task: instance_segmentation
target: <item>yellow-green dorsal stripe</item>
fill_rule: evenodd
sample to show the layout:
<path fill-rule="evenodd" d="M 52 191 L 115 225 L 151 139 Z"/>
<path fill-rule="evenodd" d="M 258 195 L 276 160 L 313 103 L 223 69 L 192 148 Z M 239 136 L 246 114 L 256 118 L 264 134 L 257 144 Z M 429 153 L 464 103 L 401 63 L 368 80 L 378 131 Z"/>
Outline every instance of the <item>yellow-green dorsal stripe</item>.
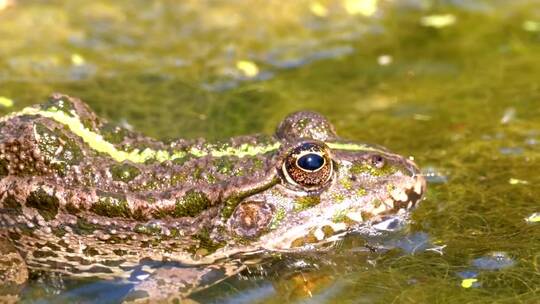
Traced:
<path fill-rule="evenodd" d="M 170 152 L 163 150 L 155 150 L 148 148 L 141 151 L 137 149 L 130 152 L 119 150 L 111 143 L 105 140 L 103 136 L 86 128 L 75 113 L 71 116 L 64 112 L 53 108 L 47 110 L 43 110 L 33 107 L 27 107 L 21 111 L 7 116 L 0 120 L 4 121 L 10 118 L 23 115 L 36 115 L 52 119 L 66 126 L 76 135 L 82 138 L 84 142 L 88 144 L 90 148 L 98 152 L 106 154 L 118 162 L 126 161 L 126 160 L 137 163 L 143 163 L 149 160 L 155 160 L 160 162 L 177 159 L 186 156 L 190 154 L 196 157 L 201 157 L 209 155 L 214 157 L 231 156 L 243 157 L 248 156 L 253 156 L 275 150 L 279 148 L 280 144 L 278 143 L 262 146 L 252 146 L 245 144 L 237 148 L 230 147 L 220 150 L 216 150 L 206 151 L 194 148 L 187 152 L 179 151 Z"/>
<path fill-rule="evenodd" d="M 345 143 L 337 143 L 329 142 L 327 144 L 330 149 L 336 150 L 357 151 L 366 151 L 379 152 L 383 153 L 385 152 L 381 150 L 365 144 Z"/>
<path fill-rule="evenodd" d="M 229 147 L 224 149 L 207 151 L 193 148 L 186 152 L 182 151 L 175 151 L 171 152 L 164 150 L 155 150 L 148 148 L 143 150 L 135 149 L 130 152 L 117 149 L 113 144 L 105 140 L 102 135 L 88 129 L 83 124 L 77 114 L 73 112 L 70 115 L 65 112 L 55 108 L 51 108 L 44 110 L 34 107 L 27 107 L 22 110 L 0 118 L 0 122 L 5 121 L 11 118 L 24 115 L 36 115 L 52 119 L 66 126 L 76 135 L 82 138 L 84 142 L 88 144 L 90 148 L 98 152 L 106 154 L 118 162 L 129 161 L 136 163 L 143 163 L 149 160 L 155 160 L 159 162 L 181 158 L 190 155 L 197 157 L 211 156 L 214 157 L 233 156 L 240 157 L 253 156 L 277 150 L 281 145 L 277 142 L 273 144 L 252 146 L 248 144 L 244 144 L 239 147 Z M 367 145 L 351 143 L 337 143 L 327 142 L 330 149 L 338 150 L 357 151 L 368 151 L 381 152 L 383 151 Z"/>

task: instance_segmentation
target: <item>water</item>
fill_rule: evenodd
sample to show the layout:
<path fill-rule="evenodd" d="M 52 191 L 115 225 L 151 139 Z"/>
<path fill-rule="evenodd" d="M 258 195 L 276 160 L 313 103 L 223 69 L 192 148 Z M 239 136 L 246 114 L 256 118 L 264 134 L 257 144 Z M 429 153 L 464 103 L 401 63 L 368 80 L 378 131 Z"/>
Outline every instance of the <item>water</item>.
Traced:
<path fill-rule="evenodd" d="M 194 297 L 202 302 L 256 303 L 491 303 L 540 302 L 540 225 L 533 214 L 540 212 L 540 1 L 415 0 L 267 1 L 0 1 L 0 8 L 0 115 L 42 101 L 55 90 L 82 98 L 103 117 L 161 139 L 198 136 L 215 139 L 254 132 L 272 132 L 282 117 L 293 110 L 310 109 L 324 113 L 334 122 L 341 136 L 384 145 L 401 154 L 412 155 L 430 178 L 428 197 L 413 214 L 413 224 L 396 239 L 387 241 L 389 250 L 375 255 L 361 250 L 363 243 L 353 237 L 331 253 L 279 263 L 270 269 L 234 277 Z M 118 289 L 106 285 L 51 281 L 31 285 L 26 301 L 59 302 L 87 301 L 98 293 L 101 301 L 118 299 Z M 291 263 L 306 263 L 305 271 L 285 271 Z"/>

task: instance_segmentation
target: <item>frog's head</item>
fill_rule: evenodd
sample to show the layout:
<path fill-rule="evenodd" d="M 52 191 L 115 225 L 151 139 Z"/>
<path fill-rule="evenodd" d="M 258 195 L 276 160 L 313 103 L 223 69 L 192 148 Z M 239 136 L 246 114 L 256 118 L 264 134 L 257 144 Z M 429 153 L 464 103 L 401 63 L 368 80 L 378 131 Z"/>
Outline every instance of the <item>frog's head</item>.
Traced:
<path fill-rule="evenodd" d="M 321 115 L 311 112 L 297 112 L 287 117 L 278 127 L 276 135 L 281 143 L 279 150 L 275 156 L 275 173 L 279 182 L 242 200 L 238 205 L 227 222 L 227 230 L 238 237 L 252 241 L 265 249 L 278 250 L 305 249 L 334 240 L 347 232 L 363 230 L 368 232 L 389 223 L 398 218 L 404 218 L 422 197 L 426 187 L 425 180 L 419 173 L 417 166 L 409 159 L 390 152 L 384 148 L 347 141 L 337 136 L 332 125 Z"/>

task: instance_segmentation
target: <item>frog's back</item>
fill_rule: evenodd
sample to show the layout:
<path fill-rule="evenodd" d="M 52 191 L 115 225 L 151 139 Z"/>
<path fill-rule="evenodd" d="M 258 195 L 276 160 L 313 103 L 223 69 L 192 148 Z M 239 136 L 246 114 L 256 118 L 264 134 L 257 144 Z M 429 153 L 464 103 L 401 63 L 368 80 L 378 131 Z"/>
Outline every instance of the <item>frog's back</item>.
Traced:
<path fill-rule="evenodd" d="M 188 263 L 197 263 L 198 249 L 224 208 L 222 199 L 256 186 L 262 180 L 270 179 L 267 174 L 272 166 L 272 158 L 248 151 L 261 137 L 240 137 L 220 145 L 211 145 L 201 140 L 191 141 L 179 140 L 169 145 L 111 125 L 101 120 L 81 101 L 62 95 L 54 95 L 48 104 L 25 109 L 0 121 L 0 215 L 0 224 L 18 249 L 27 255 L 25 259 L 30 267 L 36 269 L 56 269 L 72 275 L 107 276 L 127 276 L 134 267 L 138 267 L 146 260 L 162 261 L 167 259 Z M 269 140 L 265 147 L 273 145 Z"/>

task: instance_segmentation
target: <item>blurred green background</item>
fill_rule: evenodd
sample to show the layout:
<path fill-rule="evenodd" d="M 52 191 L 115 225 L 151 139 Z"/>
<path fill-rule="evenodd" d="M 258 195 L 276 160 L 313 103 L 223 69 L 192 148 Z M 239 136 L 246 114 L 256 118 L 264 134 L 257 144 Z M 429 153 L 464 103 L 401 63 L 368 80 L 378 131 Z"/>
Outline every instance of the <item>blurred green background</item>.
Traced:
<path fill-rule="evenodd" d="M 306 278 L 298 289 L 294 278 L 280 279 L 270 275 L 247 279 L 233 278 L 199 296 L 201 302 L 260 303 L 306 302 L 316 303 L 540 303 L 540 223 L 535 215 L 540 209 L 540 1 L 464 0 L 401 0 L 189 1 L 112 0 L 108 1 L 44 1 L 0 0 L 0 115 L 43 101 L 54 91 L 80 97 L 105 118 L 161 139 L 205 137 L 212 140 L 256 132 L 270 133 L 287 113 L 301 109 L 317 110 L 329 117 L 342 137 L 380 144 L 404 155 L 413 155 L 430 179 L 428 197 L 414 213 L 412 225 L 400 239 L 389 241 L 397 247 L 383 254 L 367 256 L 344 253 L 355 245 L 345 242 L 339 251 L 319 259 L 321 284 L 309 285 Z M 29 303 L 43 296 L 52 302 L 89 301 L 78 295 L 55 297 L 68 293 L 60 286 L 43 284 L 30 288 Z"/>

